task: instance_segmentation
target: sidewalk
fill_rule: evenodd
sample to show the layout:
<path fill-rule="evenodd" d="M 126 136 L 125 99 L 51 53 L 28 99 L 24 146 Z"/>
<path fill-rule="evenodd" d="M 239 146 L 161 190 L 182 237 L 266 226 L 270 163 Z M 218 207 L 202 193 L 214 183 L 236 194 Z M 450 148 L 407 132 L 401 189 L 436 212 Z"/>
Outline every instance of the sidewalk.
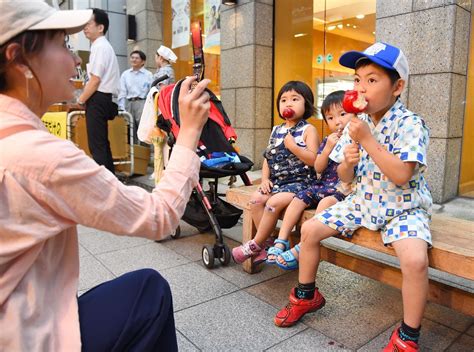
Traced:
<path fill-rule="evenodd" d="M 264 266 L 260 273 L 252 275 L 243 272 L 240 266 L 232 262 L 226 268 L 217 263 L 213 270 L 206 269 L 201 262 L 201 249 L 204 244 L 214 244 L 214 234 L 199 234 L 196 229 L 181 221 L 181 238 L 174 240 L 169 238 L 158 243 L 144 239 L 119 236 L 79 226 L 80 258 L 81 262 L 80 271 L 79 294 L 99 284 L 132 270 L 151 268 L 158 270 L 169 282 L 173 293 L 179 351 L 285 351 L 290 350 L 313 351 L 380 351 L 385 345 L 392 331 L 402 318 L 401 294 L 398 290 L 325 262 L 320 265 L 317 283 L 328 303 L 321 311 L 306 315 L 302 321 L 292 328 L 276 328 L 272 320 L 277 311 L 286 304 L 290 288 L 297 282 L 297 272 L 288 273 L 271 266 Z M 428 304 L 422 326 L 421 351 L 474 351 L 474 317 L 467 316 L 435 304 Z M 435 211 L 474 220 L 474 200 L 459 198 L 440 207 L 435 207 Z M 231 248 L 237 246 L 241 238 L 241 223 L 233 228 L 224 231 L 225 241 Z M 130 184 L 138 184 L 146 188 L 153 185 L 146 176 L 130 180 Z M 258 178 L 259 172 L 249 174 L 252 179 Z M 220 184 L 219 191 L 223 192 L 226 185 Z"/>

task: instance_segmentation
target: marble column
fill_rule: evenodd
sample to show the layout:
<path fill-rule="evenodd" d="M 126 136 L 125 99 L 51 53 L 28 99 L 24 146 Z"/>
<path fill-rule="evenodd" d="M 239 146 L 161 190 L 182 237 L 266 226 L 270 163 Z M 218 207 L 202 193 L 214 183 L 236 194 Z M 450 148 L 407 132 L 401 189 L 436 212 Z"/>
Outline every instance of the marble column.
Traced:
<path fill-rule="evenodd" d="M 272 87 L 273 61 L 272 57 L 273 33 L 273 0 L 239 0 L 238 5 L 232 6 L 221 5 L 221 97 L 225 108 L 230 117 L 238 136 L 237 144 L 241 148 L 241 153 L 254 161 L 255 165 L 254 169 L 260 169 L 263 161 L 262 153 L 266 146 L 271 131 Z"/>
<path fill-rule="evenodd" d="M 378 0 L 377 5 L 376 35 L 377 41 L 385 41 L 401 47 L 408 59 L 410 67 L 410 75 L 407 89 L 402 97 L 408 108 L 424 118 L 430 130 L 430 145 L 428 151 L 428 169 L 426 174 L 435 203 L 442 203 L 456 196 L 458 192 L 463 125 L 465 107 L 467 70 L 470 22 L 471 0 L 402 0 L 398 1 Z"/>
<path fill-rule="evenodd" d="M 157 49 L 162 43 L 163 39 L 162 22 L 162 0 L 126 0 L 127 14 L 136 16 L 137 32 L 137 41 L 128 41 L 127 45 L 128 53 L 132 52 L 136 46 L 146 54 L 147 58 L 146 68 L 150 70 L 153 74 L 156 70 L 154 55 Z"/>

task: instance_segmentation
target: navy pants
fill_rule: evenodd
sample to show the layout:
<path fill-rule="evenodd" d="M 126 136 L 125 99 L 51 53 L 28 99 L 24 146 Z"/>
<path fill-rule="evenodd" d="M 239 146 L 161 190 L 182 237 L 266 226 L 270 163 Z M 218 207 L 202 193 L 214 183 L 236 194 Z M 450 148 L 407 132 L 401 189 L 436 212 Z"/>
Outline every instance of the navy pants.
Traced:
<path fill-rule="evenodd" d="M 112 102 L 112 94 L 108 94 L 97 91 L 86 101 L 86 121 L 88 141 L 88 146 L 93 158 L 99 165 L 103 165 L 113 173 L 115 172 L 113 161 L 110 144 L 108 137 L 108 120 L 115 118 L 117 114 L 117 105 Z"/>
<path fill-rule="evenodd" d="M 83 351 L 177 351 L 177 344 L 171 290 L 166 280 L 157 272 L 151 269 L 144 269 L 125 274 L 113 280 L 104 283 L 88 291 L 78 298 L 80 327 Z"/>

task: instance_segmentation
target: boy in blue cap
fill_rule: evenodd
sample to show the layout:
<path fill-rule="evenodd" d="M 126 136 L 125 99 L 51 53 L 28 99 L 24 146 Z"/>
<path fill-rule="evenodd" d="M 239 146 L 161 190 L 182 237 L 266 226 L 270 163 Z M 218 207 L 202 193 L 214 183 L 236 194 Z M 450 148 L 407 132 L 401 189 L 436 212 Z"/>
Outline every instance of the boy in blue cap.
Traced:
<path fill-rule="evenodd" d="M 320 241 L 338 233 L 348 237 L 360 226 L 373 230 L 380 230 L 384 244 L 393 247 L 399 259 L 403 278 L 402 291 L 404 312 L 402 325 L 395 330 L 385 351 L 417 351 L 419 334 L 428 291 L 428 259 L 427 250 L 431 245 L 431 234 L 428 226 L 431 214 L 432 199 L 424 175 L 429 134 L 423 119 L 405 108 L 399 98 L 406 84 L 409 72 L 407 60 L 401 49 L 379 41 L 362 52 L 350 51 L 340 57 L 341 65 L 355 69 L 354 89 L 364 96 L 368 103 L 364 114 L 352 119 L 330 156 L 332 160 L 339 163 L 338 172 L 341 181 L 348 182 L 355 180 L 356 191 L 344 200 L 318 214 L 303 224 L 301 234 L 299 285 L 290 292 L 290 303 L 274 316 L 275 325 L 284 327 L 294 325 L 304 314 L 318 310 L 324 306 L 325 300 L 315 286 L 315 278 L 320 259 Z"/>

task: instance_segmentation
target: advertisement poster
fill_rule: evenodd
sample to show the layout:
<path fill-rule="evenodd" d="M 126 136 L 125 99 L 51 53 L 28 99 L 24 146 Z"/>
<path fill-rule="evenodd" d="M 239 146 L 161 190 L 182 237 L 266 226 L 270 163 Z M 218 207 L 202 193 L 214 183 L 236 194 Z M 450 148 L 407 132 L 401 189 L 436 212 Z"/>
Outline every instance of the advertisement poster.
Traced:
<path fill-rule="evenodd" d="M 214 46 L 220 46 L 220 20 L 221 0 L 204 0 L 204 32 L 205 36 L 204 45 L 204 49 L 210 48 Z"/>
<path fill-rule="evenodd" d="M 190 0 L 171 0 L 172 20 L 172 48 L 176 48 L 188 45 L 190 37 Z"/>

